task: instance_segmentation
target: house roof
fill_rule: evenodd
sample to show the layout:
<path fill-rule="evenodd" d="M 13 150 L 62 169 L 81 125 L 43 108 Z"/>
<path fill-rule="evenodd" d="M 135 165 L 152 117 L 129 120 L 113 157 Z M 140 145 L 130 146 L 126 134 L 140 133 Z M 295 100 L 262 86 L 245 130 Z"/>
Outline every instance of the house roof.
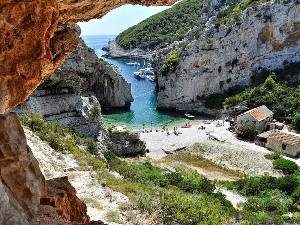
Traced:
<path fill-rule="evenodd" d="M 295 133 L 282 131 L 276 130 L 271 130 L 273 131 L 268 131 L 263 133 L 257 136 L 262 138 L 266 138 L 269 140 L 274 140 L 278 142 L 278 141 L 284 144 L 291 145 L 300 145 L 300 135 Z"/>
<path fill-rule="evenodd" d="M 238 116 L 246 115 L 244 114 L 249 114 L 258 121 L 261 121 L 267 118 L 268 117 L 273 115 L 273 112 L 270 110 L 264 105 L 257 107 L 249 110 Z"/>

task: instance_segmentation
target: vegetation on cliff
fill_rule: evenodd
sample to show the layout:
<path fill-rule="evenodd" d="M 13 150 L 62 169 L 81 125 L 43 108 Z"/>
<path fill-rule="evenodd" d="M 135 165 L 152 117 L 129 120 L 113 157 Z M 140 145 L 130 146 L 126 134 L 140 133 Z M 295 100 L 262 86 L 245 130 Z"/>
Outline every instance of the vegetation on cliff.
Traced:
<path fill-rule="evenodd" d="M 273 161 L 274 169 L 288 171 L 288 175 L 281 177 L 273 177 L 268 175 L 260 176 L 247 177 L 231 182 L 220 182 L 229 189 L 233 189 L 243 195 L 248 197 L 247 202 L 243 204 L 242 217 L 247 221 L 245 224 L 257 225 L 266 224 L 271 224 L 278 225 L 285 224 L 288 222 L 300 223 L 300 203 L 299 199 L 300 193 L 300 175 L 299 167 L 294 162 L 284 159 L 279 153 Z"/>
<path fill-rule="evenodd" d="M 295 127 L 298 124 L 297 119 L 300 112 L 300 85 L 293 86 L 289 85 L 285 82 L 278 82 L 274 76 L 270 75 L 265 81 L 265 82 L 257 86 L 247 88 L 241 92 L 232 96 L 226 98 L 225 103 L 226 106 L 234 106 L 240 104 L 246 105 L 250 108 L 256 107 L 260 105 L 265 105 L 273 111 L 276 118 L 292 123 Z"/>
<path fill-rule="evenodd" d="M 215 24 L 217 25 L 215 26 L 219 26 L 223 24 L 229 24 L 234 22 L 239 21 L 240 16 L 242 12 L 250 6 L 255 3 L 262 3 L 270 1 L 271 0 L 236 0 L 238 1 L 233 1 L 233 3 L 227 7 L 218 14 L 218 18 Z M 264 18 L 267 20 L 268 20 L 268 18 Z"/>
<path fill-rule="evenodd" d="M 165 75 L 166 75 L 170 72 L 174 72 L 179 62 L 179 55 L 178 50 L 172 50 L 167 56 L 163 64 L 159 70 L 158 73 L 164 76 Z"/>
<path fill-rule="evenodd" d="M 155 217 L 157 221 L 167 225 L 172 224 L 177 224 L 188 225 L 195 224 L 208 225 L 223 224 L 235 218 L 239 218 L 243 224 L 272 224 L 279 225 L 288 221 L 296 223 L 300 221 L 299 209 L 300 183 L 299 168 L 291 170 L 289 170 L 289 175 L 278 178 L 269 176 L 253 177 L 247 177 L 231 182 L 218 182 L 229 189 L 234 189 L 243 195 L 248 197 L 248 201 L 241 205 L 241 210 L 235 210 L 223 194 L 216 192 L 216 182 L 206 178 L 194 171 L 185 167 L 179 167 L 172 171 L 155 166 L 148 162 L 128 162 L 117 157 L 109 151 L 105 151 L 104 154 L 106 161 L 97 157 L 91 153 L 88 142 L 94 142 L 76 134 L 73 130 L 68 129 L 54 122 L 46 122 L 40 116 L 29 113 L 22 118 L 22 123 L 33 131 L 43 140 L 49 143 L 55 150 L 70 153 L 79 161 L 80 166 L 84 166 L 87 169 L 97 171 L 97 178 L 102 184 L 122 193 L 129 197 L 131 203 L 123 207 L 131 207 L 145 211 Z M 114 171 L 121 175 L 122 179 L 114 176 L 110 171 Z M 286 168 L 291 168 L 286 166 L 282 167 L 282 162 L 279 169 Z M 281 159 L 280 154 L 276 159 Z"/>
<path fill-rule="evenodd" d="M 159 46 L 166 45 L 171 43 L 175 41 L 181 40 L 188 31 L 195 26 L 199 26 L 201 23 L 200 17 L 202 13 L 203 4 L 203 0 L 183 0 L 172 7 L 160 13 L 156 14 L 134 26 L 126 30 L 117 36 L 116 41 L 118 45 L 125 49 L 135 48 L 148 49 L 153 49 Z"/>

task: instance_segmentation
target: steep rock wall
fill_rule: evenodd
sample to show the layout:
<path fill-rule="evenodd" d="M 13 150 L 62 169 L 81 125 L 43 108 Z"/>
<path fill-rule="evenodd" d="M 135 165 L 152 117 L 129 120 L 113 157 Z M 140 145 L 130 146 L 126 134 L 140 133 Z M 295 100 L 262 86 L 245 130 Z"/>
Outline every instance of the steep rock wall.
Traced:
<path fill-rule="evenodd" d="M 76 191 L 70 184 L 66 178 L 56 178 L 45 182 L 44 176 L 40 170 L 38 162 L 34 157 L 30 149 L 27 144 L 25 134 L 16 114 L 11 113 L 0 116 L 0 205 L 0 225 L 14 225 L 47 224 L 42 221 L 51 213 L 55 220 L 51 220 L 53 225 L 58 224 L 88 224 L 90 221 L 86 211 L 86 206 L 76 196 Z"/>
<path fill-rule="evenodd" d="M 236 86 L 249 86 L 253 73 L 258 72 L 264 69 L 271 70 L 281 68 L 287 63 L 300 61 L 300 5 L 295 1 L 291 1 L 287 3 L 275 3 L 272 1 L 267 3 L 251 6 L 242 13 L 240 21 L 230 26 L 223 25 L 216 29 L 213 25 L 214 17 L 207 21 L 206 27 L 200 29 L 205 32 L 200 39 L 187 44 L 185 48 L 178 47 L 179 51 L 180 59 L 175 71 L 167 74 L 158 76 L 158 108 L 172 108 L 180 110 L 188 110 L 202 112 L 206 110 L 203 106 L 203 99 L 210 94 L 221 93 Z M 167 53 L 162 53 L 163 56 L 159 56 L 157 61 L 161 61 Z"/>
<path fill-rule="evenodd" d="M 81 38 L 76 51 L 65 61 L 63 65 L 59 68 L 38 88 L 26 102 L 16 109 L 17 112 L 22 113 L 29 111 L 42 115 L 46 120 L 56 120 L 66 126 L 74 128 L 82 134 L 95 137 L 99 135 L 103 135 L 104 131 L 101 113 L 101 106 L 106 108 L 117 107 L 128 107 L 133 99 L 131 95 L 131 87 L 117 71 L 110 65 L 97 57 L 93 50 L 87 47 Z"/>

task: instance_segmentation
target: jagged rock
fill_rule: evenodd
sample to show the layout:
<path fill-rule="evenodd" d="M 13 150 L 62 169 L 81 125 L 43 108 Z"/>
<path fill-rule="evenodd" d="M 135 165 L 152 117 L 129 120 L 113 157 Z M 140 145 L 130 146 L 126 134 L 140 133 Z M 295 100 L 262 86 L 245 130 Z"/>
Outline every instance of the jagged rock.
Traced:
<path fill-rule="evenodd" d="M 60 68 L 55 71 L 53 75 L 42 84 L 24 104 L 17 108 L 17 112 L 22 113 L 29 111 L 42 115 L 46 120 L 55 120 L 68 127 L 74 128 L 82 134 L 94 137 L 101 135 L 105 136 L 101 114 L 101 107 L 99 101 L 103 107 L 125 107 L 129 106 L 132 100 L 130 84 L 127 83 L 121 75 L 114 70 L 114 68 L 102 60 L 98 59 L 93 50 L 87 47 L 83 40 L 80 40 L 77 50 L 70 56 Z"/>
<path fill-rule="evenodd" d="M 271 1 L 261 4 L 254 4 L 246 9 L 241 15 L 240 20 L 232 25 L 223 25 L 219 27 L 214 26 L 217 14 L 210 15 L 212 19 L 207 18 L 207 24 L 203 27 L 199 27 L 199 31 L 205 31 L 199 40 L 187 40 L 184 48 L 178 47 L 179 51 L 180 59 L 174 72 L 158 76 L 158 108 L 171 109 L 182 109 L 189 108 L 199 112 L 203 112 L 203 108 L 196 106 L 202 104 L 204 99 L 211 94 L 222 93 L 238 86 L 248 86 L 251 82 L 251 76 L 255 73 L 262 71 L 263 69 L 272 70 L 284 67 L 288 62 L 300 62 L 300 6 L 296 0 L 291 1 Z M 172 50 L 164 49 L 161 54 L 156 55 L 156 67 L 160 67 L 164 57 Z M 217 4 L 222 1 L 212 1 L 212 5 Z"/>
<path fill-rule="evenodd" d="M 89 217 L 87 214 L 87 208 L 85 204 L 76 196 L 76 190 L 72 186 L 68 180 L 68 177 L 62 177 L 58 178 L 51 179 L 46 181 L 47 193 L 47 197 L 41 198 L 41 205 L 48 205 L 52 206 L 56 208 L 59 215 L 67 221 L 70 221 L 84 224 L 89 222 Z"/>
<path fill-rule="evenodd" d="M 105 47 L 101 49 L 107 52 L 105 54 L 106 57 L 119 58 L 131 58 L 129 57 L 143 58 L 147 59 L 151 58 L 152 53 L 153 52 L 149 51 L 148 52 L 142 49 L 137 48 L 133 49 L 127 49 L 129 50 L 124 49 L 118 45 L 115 41 L 109 41 L 108 45 Z"/>
<path fill-rule="evenodd" d="M 41 172 L 37 160 L 33 157 L 32 153 L 27 145 L 25 135 L 16 114 L 12 113 L 4 115 L 0 115 L 0 193 L 1 191 L 0 200 L 1 205 L 0 210 L 0 224 L 14 225 L 19 224 L 27 224 L 32 215 L 37 212 L 40 202 L 40 198 L 46 194 L 45 183 L 44 177 Z"/>
<path fill-rule="evenodd" d="M 150 0 L 143 0 L 139 1 L 131 0 L 120 1 L 84 0 L 32 0 L 24 1 L 4 0 L 0 2 L 1 21 L 0 28 L 2 37 L 0 41 L 0 97 L 2 100 L 0 103 L 0 113 L 6 112 L 17 105 L 23 102 L 40 84 L 44 80 L 57 69 L 76 47 L 78 42 L 79 35 L 75 26 L 73 26 L 76 22 L 89 20 L 93 18 L 98 18 L 104 15 L 112 9 L 127 3 L 150 5 L 151 4 L 161 5 L 172 4 L 175 0 L 164 0 L 160 1 Z"/>
<path fill-rule="evenodd" d="M 125 129 L 126 130 L 120 129 L 122 130 L 114 129 L 109 129 L 109 139 L 110 141 L 108 145 L 108 149 L 118 156 L 129 156 L 144 155 L 146 152 L 146 146 L 144 141 L 140 140 L 139 134 L 130 131 Z"/>

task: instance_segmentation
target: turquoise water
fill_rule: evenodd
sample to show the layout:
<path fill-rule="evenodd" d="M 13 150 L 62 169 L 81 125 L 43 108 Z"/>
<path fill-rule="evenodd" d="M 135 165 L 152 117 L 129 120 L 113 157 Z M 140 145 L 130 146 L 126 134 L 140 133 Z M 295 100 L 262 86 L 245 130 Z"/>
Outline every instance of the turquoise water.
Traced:
<path fill-rule="evenodd" d="M 147 79 L 142 79 L 138 80 L 133 76 L 133 72 L 134 72 L 148 64 L 143 60 L 133 60 L 135 61 L 139 61 L 142 67 L 135 67 L 126 65 L 126 63 L 132 61 L 129 59 L 113 59 L 103 58 L 108 62 L 118 67 L 118 68 L 125 80 L 131 84 L 132 95 L 135 101 L 131 103 L 130 110 L 120 111 L 116 111 L 104 112 L 103 117 L 104 121 L 107 125 L 114 124 L 125 125 L 132 128 L 139 128 L 143 126 L 144 123 L 146 127 L 154 126 L 167 125 L 179 125 L 187 120 L 181 116 L 183 115 L 157 111 L 156 106 L 157 102 L 155 88 L 155 84 Z M 83 36 L 83 38 L 89 47 L 93 48 L 98 56 L 100 57 L 105 53 L 100 49 L 106 45 L 109 40 L 113 40 L 116 36 Z"/>

